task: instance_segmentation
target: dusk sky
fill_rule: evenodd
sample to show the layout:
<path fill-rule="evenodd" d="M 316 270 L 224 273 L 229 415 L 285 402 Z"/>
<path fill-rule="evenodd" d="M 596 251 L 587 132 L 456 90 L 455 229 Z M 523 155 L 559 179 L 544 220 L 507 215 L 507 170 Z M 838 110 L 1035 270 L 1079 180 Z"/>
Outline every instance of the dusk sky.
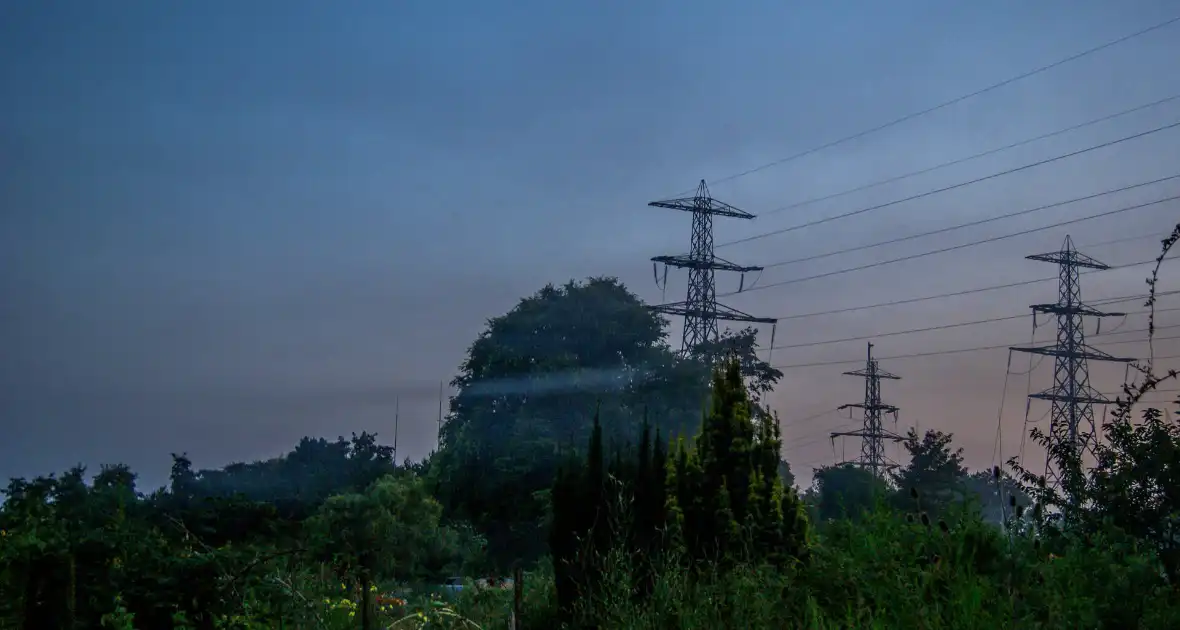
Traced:
<path fill-rule="evenodd" d="M 714 196 L 760 216 L 751 222 L 717 220 L 719 244 L 945 187 L 1180 121 L 1180 98 L 1049 139 L 833 199 L 776 212 L 784 206 L 897 176 L 1180 94 L 1180 22 L 850 142 L 739 177 L 733 176 L 933 106 L 1180 15 L 1177 0 L 616 2 L 270 1 L 109 2 L 16 0 L 0 3 L 0 479 L 59 471 L 73 464 L 128 463 L 148 486 L 165 481 L 171 452 L 187 451 L 199 468 L 279 455 L 305 435 L 332 437 L 368 430 L 391 439 L 395 400 L 401 399 L 400 457 L 421 458 L 434 447 L 439 382 L 449 380 L 484 323 L 547 283 L 614 274 L 648 302 L 660 301 L 649 257 L 688 250 L 690 216 L 645 205 L 710 181 Z M 1063 160 L 840 220 L 718 249 L 734 262 L 769 265 L 1180 175 L 1180 128 L 1172 128 Z M 1057 269 L 1023 256 L 1056 250 L 1068 233 L 1083 251 L 1114 266 L 1148 260 L 1180 217 L 1175 201 L 899 263 L 727 296 L 728 305 L 766 317 L 836 309 L 1054 276 Z M 912 425 L 954 432 L 970 467 L 990 466 L 1008 358 L 1005 349 L 891 360 L 889 356 L 1030 341 L 1030 316 L 994 323 L 876 339 L 882 367 L 904 378 L 885 385 L 885 399 L 902 408 L 899 432 Z M 789 368 L 770 402 L 783 419 L 787 459 L 800 474 L 859 448 L 825 438 L 849 420 L 823 411 L 861 398 L 864 384 L 840 372 L 861 367 L 864 340 L 773 351 L 773 364 L 853 363 Z M 779 323 L 776 344 L 790 345 L 1014 315 L 1057 298 L 1054 282 Z M 952 246 L 1179 195 L 1180 179 L 944 234 L 767 270 L 757 283 L 766 285 Z M 1091 301 L 1144 293 L 1147 266 L 1083 275 L 1083 297 Z M 1029 376 L 1009 376 L 1003 419 L 1004 457 L 1019 449 Z M 1145 356 L 1144 333 L 1094 337 L 1093 344 L 1113 354 Z M 1117 391 L 1124 369 L 1096 364 L 1091 377 L 1101 391 Z M 1160 298 L 1157 326 L 1180 324 L 1180 295 Z M 1180 355 L 1179 331 L 1163 328 L 1155 355 Z M 1165 262 L 1159 291 L 1180 290 L 1180 267 Z M 666 301 L 684 299 L 685 274 L 670 273 Z M 1032 373 L 1033 391 L 1051 385 L 1051 358 Z M 737 277 L 719 276 L 719 294 L 737 290 Z M 1145 316 L 1131 315 L 1120 331 L 1144 329 Z M 1052 324 L 1041 321 L 1036 340 L 1051 343 Z M 1028 356 L 1017 356 L 1011 371 L 1028 370 Z M 1141 301 L 1109 306 L 1139 312 Z"/>

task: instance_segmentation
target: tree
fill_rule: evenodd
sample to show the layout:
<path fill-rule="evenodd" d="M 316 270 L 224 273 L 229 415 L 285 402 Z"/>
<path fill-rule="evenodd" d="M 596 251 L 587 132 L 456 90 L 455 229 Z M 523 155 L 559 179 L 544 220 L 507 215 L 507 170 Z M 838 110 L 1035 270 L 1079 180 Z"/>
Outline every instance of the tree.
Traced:
<path fill-rule="evenodd" d="M 831 466 L 818 469 L 814 474 L 812 491 L 809 498 L 816 517 L 823 521 L 846 518 L 853 520 L 859 519 L 864 513 L 873 509 L 879 501 L 887 499 L 890 489 L 887 483 L 874 475 L 867 469 L 850 464 L 839 466 Z"/>
<path fill-rule="evenodd" d="M 785 488 L 779 472 L 781 441 L 777 422 L 766 410 L 758 410 L 751 400 L 742 375 L 740 358 L 732 357 L 713 375 L 712 405 L 690 450 L 681 441 L 671 466 L 669 483 L 671 514 L 688 556 L 697 561 L 743 561 L 756 559 L 782 562 L 803 559 L 807 556 L 808 529 L 800 501 L 793 488 Z"/>
<path fill-rule="evenodd" d="M 1090 471 L 1084 487 L 1086 518 L 1082 523 L 1091 531 L 1097 531 L 1105 524 L 1109 524 L 1149 544 L 1157 553 L 1170 579 L 1175 583 L 1180 583 L 1180 425 L 1164 420 L 1159 408 L 1146 408 L 1141 411 L 1140 423 L 1134 424 L 1123 418 L 1118 418 L 1106 428 L 1107 442 L 1096 445 L 1097 463 Z"/>
<path fill-rule="evenodd" d="M 417 565 L 430 556 L 430 550 L 436 547 L 440 539 L 439 525 L 441 506 L 432 498 L 422 480 L 409 476 L 387 476 L 377 481 L 363 492 L 339 495 L 329 498 L 309 522 L 309 546 L 315 556 L 330 563 L 340 577 L 356 584 L 361 592 L 362 627 L 368 630 L 372 627 L 372 596 L 370 587 L 381 577 L 412 573 Z"/>
<path fill-rule="evenodd" d="M 614 278 L 592 278 L 582 283 L 570 282 L 560 287 L 550 285 L 523 299 L 509 312 L 492 320 L 471 346 L 453 385 L 457 391 L 442 429 L 441 448 L 431 461 L 431 472 L 449 516 L 471 521 L 488 538 L 490 552 L 502 563 L 531 560 L 544 553 L 543 525 L 549 514 L 548 496 L 561 459 L 560 452 L 587 443 L 596 409 L 607 450 L 637 443 L 645 420 L 664 437 L 684 433 L 709 401 L 710 357 L 680 357 L 667 346 L 666 321 L 647 307 Z M 705 352 L 737 351 L 744 373 L 758 391 L 767 391 L 780 373 L 756 358 L 753 330 L 728 334 Z"/>
<path fill-rule="evenodd" d="M 190 501 L 197 497 L 240 497 L 251 501 L 271 503 L 283 516 L 301 521 L 311 515 L 321 503 L 330 496 L 363 489 L 384 475 L 393 474 L 397 469 L 392 457 L 392 447 L 379 444 L 376 435 L 364 432 L 358 435 L 354 433 L 348 441 L 341 437 L 331 442 L 322 438 L 303 437 L 292 451 L 283 456 L 249 463 L 232 463 L 220 469 L 193 471 L 191 462 L 183 455 L 174 455 L 171 487 L 173 498 L 178 501 Z"/>
<path fill-rule="evenodd" d="M 595 592 L 604 568 L 598 563 L 614 549 L 638 560 L 630 567 L 628 592 L 640 598 L 652 591 L 656 569 L 670 545 L 699 567 L 725 567 L 744 562 L 784 565 L 809 559 L 809 525 L 795 490 L 784 487 L 781 475 L 781 439 L 776 421 L 770 413 L 756 413 L 742 376 L 740 362 L 733 357 L 713 373 L 711 405 L 690 448 L 683 438 L 677 440 L 675 453 L 670 459 L 664 450 L 658 429 L 653 442 L 650 425 L 643 424 L 636 449 L 625 458 L 619 450 L 606 462 L 602 425 L 595 416 L 586 458 L 572 458 L 559 469 L 551 494 L 553 510 L 550 541 L 559 606 L 568 616 L 577 600 Z"/>
<path fill-rule="evenodd" d="M 796 480 L 789 463 L 784 459 L 780 459 L 777 468 L 777 473 L 785 488 L 794 488 Z"/>
<path fill-rule="evenodd" d="M 911 427 L 903 444 L 910 457 L 909 463 L 892 476 L 899 490 L 895 500 L 900 508 L 917 507 L 933 516 L 941 514 L 950 502 L 964 498 L 963 482 L 968 472 L 963 466 L 962 449 L 951 449 L 953 434 L 928 429 L 921 438 Z M 918 504 L 912 496 L 916 490 Z"/>
<path fill-rule="evenodd" d="M 736 359 L 741 374 L 747 385 L 749 398 L 755 402 L 761 402 L 763 396 L 772 390 L 784 374 L 757 356 L 757 330 L 752 327 L 747 327 L 737 331 L 729 330 L 722 331 L 717 341 L 707 341 L 698 346 L 695 356 L 700 359 L 693 367 L 701 372 L 704 379 L 711 377 L 713 366 L 720 365 L 731 359 Z"/>

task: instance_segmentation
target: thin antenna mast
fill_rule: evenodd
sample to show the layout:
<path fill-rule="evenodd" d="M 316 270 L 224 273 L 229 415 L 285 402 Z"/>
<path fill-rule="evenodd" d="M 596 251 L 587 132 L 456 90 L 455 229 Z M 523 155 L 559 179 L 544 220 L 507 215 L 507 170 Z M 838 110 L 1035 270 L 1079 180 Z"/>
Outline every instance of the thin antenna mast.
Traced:
<path fill-rule="evenodd" d="M 394 426 L 393 449 L 393 460 L 395 467 L 397 464 L 398 433 L 400 414 L 400 395 L 395 400 L 395 413 Z"/>
<path fill-rule="evenodd" d="M 436 440 L 436 450 L 441 450 L 441 432 L 443 420 L 444 385 L 444 381 L 440 381 L 439 390 L 438 415 L 437 422 L 438 426 Z"/>

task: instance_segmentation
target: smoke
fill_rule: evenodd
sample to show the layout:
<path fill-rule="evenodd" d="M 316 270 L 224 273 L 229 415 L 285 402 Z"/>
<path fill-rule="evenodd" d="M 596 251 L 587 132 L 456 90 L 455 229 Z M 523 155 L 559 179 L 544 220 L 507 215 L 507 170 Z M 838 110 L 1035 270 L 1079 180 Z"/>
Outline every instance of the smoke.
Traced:
<path fill-rule="evenodd" d="M 645 368 L 617 368 L 605 369 L 586 368 L 534 375 L 490 379 L 473 383 L 464 390 L 463 397 L 494 397 L 515 395 L 532 396 L 541 396 L 574 393 L 583 393 L 620 391 L 650 378 L 653 372 Z"/>

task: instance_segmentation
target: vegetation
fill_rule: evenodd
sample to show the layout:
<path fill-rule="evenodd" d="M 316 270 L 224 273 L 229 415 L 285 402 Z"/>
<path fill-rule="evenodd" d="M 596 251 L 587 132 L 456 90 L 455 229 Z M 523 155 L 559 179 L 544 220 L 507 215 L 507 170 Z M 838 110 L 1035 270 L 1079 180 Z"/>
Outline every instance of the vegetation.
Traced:
<path fill-rule="evenodd" d="M 432 587 L 448 576 L 493 577 L 523 568 L 519 623 L 526 628 L 1180 628 L 1180 428 L 1137 402 L 1177 373 L 1155 374 L 1151 363 L 1142 364 L 1094 449 L 1095 464 L 1083 467 L 1083 455 L 1063 446 L 1050 453 L 1063 481 L 1057 487 L 1013 460 L 1009 470 L 967 471 L 950 433 L 907 434 L 908 461 L 886 479 L 851 466 L 818 469 L 813 485 L 800 494 L 782 457 L 778 422 L 759 400 L 782 375 L 755 356 L 752 330 L 734 334 L 686 358 L 667 348 L 664 323 L 613 279 L 544 288 L 489 324 L 460 368 L 439 451 L 420 463 L 399 465 L 370 433 L 331 441 L 306 438 L 282 458 L 198 472 L 184 455 L 176 455 L 168 487 L 142 494 L 126 466 L 105 466 L 89 480 L 81 467 L 37 480 L 12 479 L 0 514 L 0 626 L 41 630 L 85 628 L 504 628 L 514 608 L 512 589 L 465 587 L 457 596 Z M 1159 259 L 1180 239 L 1179 225 Z"/>

